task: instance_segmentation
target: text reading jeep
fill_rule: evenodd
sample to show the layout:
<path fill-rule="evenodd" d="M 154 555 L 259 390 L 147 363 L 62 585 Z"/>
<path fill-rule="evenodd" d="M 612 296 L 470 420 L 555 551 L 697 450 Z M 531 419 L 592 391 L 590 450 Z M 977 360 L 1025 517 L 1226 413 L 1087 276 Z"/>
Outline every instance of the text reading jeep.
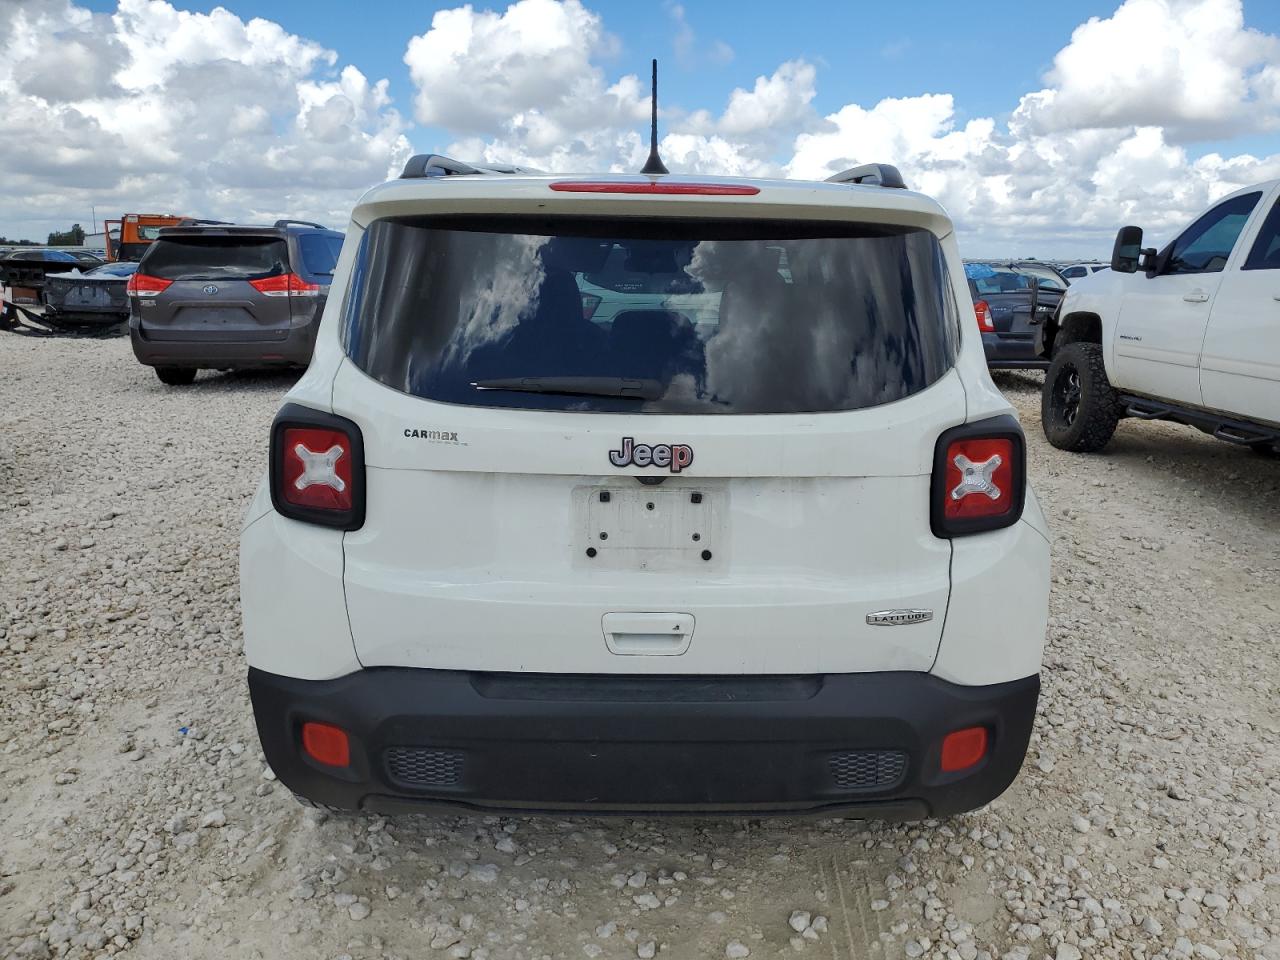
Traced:
<path fill-rule="evenodd" d="M 290 392 L 271 429 L 269 474 L 249 509 L 241 541 L 241 583 L 251 697 L 266 757 L 282 783 L 314 803 L 370 810 L 802 812 L 916 818 L 973 809 L 1000 794 L 1017 775 L 1033 724 L 1047 611 L 1049 549 L 1045 521 L 1026 483 L 1023 434 L 988 375 L 951 223 L 936 202 L 904 189 L 896 169 L 871 164 L 820 183 L 647 175 L 560 177 L 480 169 L 435 156 L 413 158 L 402 178 L 370 190 L 353 212 L 309 370 Z M 644 294 L 608 297 L 601 276 Z"/>

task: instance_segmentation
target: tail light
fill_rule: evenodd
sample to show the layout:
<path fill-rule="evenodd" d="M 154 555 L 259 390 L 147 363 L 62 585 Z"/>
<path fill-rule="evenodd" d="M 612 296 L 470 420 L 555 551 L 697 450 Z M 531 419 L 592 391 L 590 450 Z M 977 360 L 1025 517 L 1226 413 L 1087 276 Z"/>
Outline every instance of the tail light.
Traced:
<path fill-rule="evenodd" d="M 944 738 L 941 749 L 940 765 L 943 772 L 956 772 L 968 769 L 980 762 L 987 753 L 989 739 L 986 727 L 977 726 L 954 731 Z"/>
<path fill-rule="evenodd" d="M 974 303 L 975 313 L 978 327 L 981 332 L 995 332 L 995 327 L 993 322 L 990 308 L 988 303 L 984 300 L 979 300 Z"/>
<path fill-rule="evenodd" d="M 315 297 L 320 295 L 322 285 L 310 283 L 293 273 L 289 273 L 248 281 L 257 291 L 267 296 L 276 297 Z"/>
<path fill-rule="evenodd" d="M 171 285 L 173 281 L 135 272 L 128 280 L 126 286 L 126 295 L 136 297 L 153 297 L 163 292 Z"/>
<path fill-rule="evenodd" d="M 364 488 L 365 480 L 362 436 L 357 425 L 350 420 L 294 404 L 288 404 L 278 414 L 272 426 L 270 458 L 270 485 L 273 504 L 277 512 L 292 519 L 350 531 L 362 527 L 365 510 Z"/>
<path fill-rule="evenodd" d="M 581 293 L 582 309 L 583 319 L 587 320 L 591 319 L 602 301 L 602 298 L 598 295 L 586 293 Z"/>
<path fill-rule="evenodd" d="M 999 529 L 1012 525 L 1021 517 L 1025 500 L 1025 442 L 1019 423 L 1010 415 L 954 427 L 941 435 L 936 443 L 931 488 L 931 527 L 936 537 L 948 538 Z"/>

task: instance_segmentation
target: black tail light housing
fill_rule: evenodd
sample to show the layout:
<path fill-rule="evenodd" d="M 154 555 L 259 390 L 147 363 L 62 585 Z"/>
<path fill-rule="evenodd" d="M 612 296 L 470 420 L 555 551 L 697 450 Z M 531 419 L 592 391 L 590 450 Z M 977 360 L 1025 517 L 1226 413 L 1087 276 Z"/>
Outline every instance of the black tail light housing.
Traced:
<path fill-rule="evenodd" d="M 1010 526 L 1022 517 L 1026 494 L 1025 439 L 1018 421 L 1013 416 L 1003 415 L 950 428 L 939 436 L 935 448 L 931 485 L 930 520 L 934 536 L 950 538 L 995 530 Z"/>
<path fill-rule="evenodd" d="M 269 479 L 272 502 L 276 511 L 287 518 L 348 531 L 359 529 L 363 525 L 365 514 L 365 468 L 362 435 L 358 426 L 349 419 L 290 402 L 278 412 L 271 429 Z"/>

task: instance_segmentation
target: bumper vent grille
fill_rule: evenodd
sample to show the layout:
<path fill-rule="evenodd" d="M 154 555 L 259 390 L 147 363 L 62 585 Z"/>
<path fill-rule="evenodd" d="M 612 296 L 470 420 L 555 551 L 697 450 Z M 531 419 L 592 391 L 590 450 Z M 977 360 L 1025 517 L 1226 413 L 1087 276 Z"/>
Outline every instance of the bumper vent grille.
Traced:
<path fill-rule="evenodd" d="M 887 789 L 898 785 L 904 777 L 907 769 L 907 753 L 900 751 L 865 750 L 833 754 L 828 761 L 832 778 L 838 787 L 848 790 L 868 790 Z"/>
<path fill-rule="evenodd" d="M 391 747 L 384 754 L 388 774 L 392 780 L 407 786 L 416 787 L 448 786 L 458 784 L 463 766 L 463 756 L 460 752 L 424 747 Z"/>

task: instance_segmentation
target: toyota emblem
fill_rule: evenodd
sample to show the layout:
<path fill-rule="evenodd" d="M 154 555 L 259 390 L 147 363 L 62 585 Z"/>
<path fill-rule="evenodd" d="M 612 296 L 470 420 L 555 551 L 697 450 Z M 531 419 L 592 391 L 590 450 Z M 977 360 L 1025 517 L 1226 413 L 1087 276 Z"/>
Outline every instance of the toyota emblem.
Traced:
<path fill-rule="evenodd" d="M 206 295 L 214 295 L 218 293 L 219 288 L 214 284 L 208 284 L 203 287 L 202 290 Z"/>

